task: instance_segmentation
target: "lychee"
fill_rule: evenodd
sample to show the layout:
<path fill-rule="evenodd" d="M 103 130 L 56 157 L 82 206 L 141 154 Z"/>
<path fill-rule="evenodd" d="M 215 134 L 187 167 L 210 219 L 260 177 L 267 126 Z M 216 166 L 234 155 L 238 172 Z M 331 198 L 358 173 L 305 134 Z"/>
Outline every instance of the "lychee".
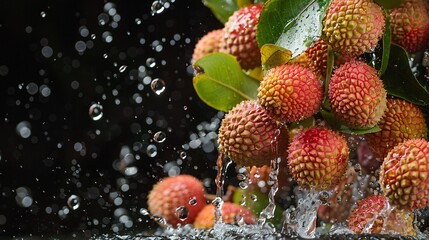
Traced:
<path fill-rule="evenodd" d="M 351 230 L 358 234 L 365 233 L 371 233 L 375 234 L 380 233 L 394 233 L 404 235 L 414 235 L 415 233 L 413 227 L 413 213 L 408 210 L 395 208 L 395 206 L 391 206 L 383 195 L 373 195 L 357 202 L 357 206 L 353 211 L 348 219 L 348 225 Z"/>
<path fill-rule="evenodd" d="M 227 224 L 233 224 L 242 221 L 247 224 L 252 224 L 256 223 L 256 219 L 250 210 L 242 206 L 233 203 L 227 202 L 223 202 L 221 210 L 222 217 L 222 221 Z M 213 228 L 215 221 L 215 209 L 213 204 L 207 205 L 200 211 L 193 224 L 195 228 Z"/>
<path fill-rule="evenodd" d="M 295 136 L 288 149 L 288 163 L 289 171 L 293 178 L 301 187 L 308 188 L 313 188 L 319 191 L 328 189 L 338 183 L 346 171 L 349 157 L 349 150 L 347 142 L 343 136 L 338 133 L 331 130 L 318 127 L 313 127 L 300 132 Z"/>
<path fill-rule="evenodd" d="M 382 116 L 386 107 L 386 98 L 387 94 L 382 82 L 378 76 L 376 70 L 362 61 L 352 61 L 344 64 L 334 71 L 334 73 L 330 81 L 328 94 L 332 110 L 336 117 L 348 126 L 352 128 L 369 128 L 375 126 Z"/>
<path fill-rule="evenodd" d="M 270 69 L 262 81 L 258 90 L 258 103 L 262 106 L 278 121 L 283 122 L 296 122 L 307 118 L 319 112 L 323 97 L 322 83 L 312 71 L 298 64 L 292 64 L 290 65 L 281 65 L 274 68 Z"/>
<path fill-rule="evenodd" d="M 425 119 L 421 110 L 415 105 L 402 99 L 390 98 L 387 101 L 387 107 L 378 125 L 381 131 L 373 133 L 366 134 L 366 139 L 373 154 L 379 161 L 383 161 L 389 151 L 398 144 L 408 139 L 425 138 L 427 137 L 427 129 Z"/>
<path fill-rule="evenodd" d="M 213 30 L 204 35 L 197 43 L 194 48 L 193 54 L 192 57 L 192 63 L 193 63 L 200 58 L 210 53 L 217 52 L 219 52 L 220 48 L 220 41 L 223 36 L 223 29 L 216 29 L 218 30 Z"/>
<path fill-rule="evenodd" d="M 429 206 L 429 142 L 423 139 L 411 139 L 399 144 L 390 151 L 380 167 L 380 175 L 379 182 L 383 191 L 384 195 L 390 199 L 391 203 L 399 206 L 402 208 L 413 210 Z"/>
<path fill-rule="evenodd" d="M 278 127 L 276 121 L 270 117 L 268 113 L 264 108 L 257 104 L 256 100 L 247 100 L 241 102 L 227 113 L 222 121 L 218 134 L 219 152 L 223 153 L 237 164 L 244 166 L 258 166 L 269 165 L 271 160 L 277 156 L 273 144 L 277 141 L 279 147 L 287 145 L 288 134 L 286 127 Z"/>
<path fill-rule="evenodd" d="M 325 40 L 331 45 L 335 51 L 345 55 L 358 56 L 367 52 L 372 52 L 377 45 L 383 34 L 385 22 L 384 19 L 383 11 L 380 6 L 376 4 L 371 0 L 333 0 L 328 7 L 323 23 L 323 30 L 322 30 Z"/>
<path fill-rule="evenodd" d="M 158 183 L 154 185 L 148 196 L 148 209 L 152 215 L 158 215 L 164 218 L 169 225 L 176 226 L 179 224 L 184 225 L 193 222 L 200 210 L 207 204 L 204 196 L 205 190 L 203 185 L 200 180 L 190 175 L 178 175 L 173 177 L 168 177 L 161 179 Z"/>
<path fill-rule="evenodd" d="M 243 69 L 252 69 L 261 66 L 261 57 L 256 38 L 256 30 L 259 19 L 260 13 L 262 11 L 263 5 L 258 4 L 254 5 L 250 5 L 239 9 L 230 16 L 224 27 L 224 34 L 221 40 L 220 52 L 228 53 L 236 57 L 237 60 Z"/>
<path fill-rule="evenodd" d="M 429 14 L 427 6 L 428 4 L 426 0 L 405 0 L 400 7 L 391 10 L 390 15 L 390 19 L 392 31 L 392 41 L 403 47 L 408 51 L 412 53 L 417 52 L 423 50 L 427 46 L 429 35 Z"/>

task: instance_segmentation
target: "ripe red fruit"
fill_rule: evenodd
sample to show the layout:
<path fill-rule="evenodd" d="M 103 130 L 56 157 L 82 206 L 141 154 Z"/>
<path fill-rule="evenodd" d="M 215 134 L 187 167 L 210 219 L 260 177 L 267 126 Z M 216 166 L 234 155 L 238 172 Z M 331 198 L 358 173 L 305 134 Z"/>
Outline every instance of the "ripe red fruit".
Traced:
<path fill-rule="evenodd" d="M 181 225 L 192 223 L 200 210 L 207 204 L 204 196 L 205 192 L 204 186 L 199 179 L 189 175 L 176 175 L 178 176 L 164 178 L 154 185 L 148 196 L 148 209 L 152 215 L 161 215 L 167 222 L 173 226 Z"/>
<path fill-rule="evenodd" d="M 351 128 L 370 128 L 377 124 L 386 109 L 386 98 L 387 94 L 382 82 L 379 78 L 375 69 L 361 61 L 351 61 L 343 65 L 336 69 L 330 81 L 328 94 L 332 110 L 338 119 L 339 119 Z"/>
<path fill-rule="evenodd" d="M 256 223 L 256 219 L 252 212 L 246 208 L 236 204 L 228 202 L 224 202 L 221 209 L 222 217 L 222 221 L 227 224 L 231 224 L 236 223 L 242 219 L 247 224 L 252 224 Z M 210 228 L 214 226 L 215 220 L 215 210 L 213 204 L 207 205 L 200 211 L 193 224 L 195 228 Z"/>
<path fill-rule="evenodd" d="M 423 139 L 411 139 L 399 144 L 390 151 L 380 167 L 380 175 L 379 182 L 385 196 L 389 198 L 392 203 L 401 207 L 412 210 L 429 206 L 429 142 Z"/>
<path fill-rule="evenodd" d="M 407 51 L 412 53 L 417 52 L 424 49 L 427 45 L 429 36 L 429 21 L 428 2 L 425 0 L 405 0 L 399 8 L 392 9 L 390 13 L 390 19 L 392 31 L 392 41 L 404 47 Z"/>
<path fill-rule="evenodd" d="M 274 68 L 270 69 L 262 81 L 258 90 L 258 103 L 262 106 L 278 121 L 285 122 L 296 122 L 312 116 L 319 111 L 323 98 L 323 94 L 322 83 L 312 71 L 298 64 L 293 64 L 289 65 L 281 65 Z"/>
<path fill-rule="evenodd" d="M 192 57 L 192 63 L 193 63 L 200 58 L 210 53 L 217 52 L 219 52 L 220 48 L 220 41 L 223 36 L 223 29 L 217 29 L 219 30 L 214 30 L 209 32 L 202 37 L 197 43 L 194 48 L 194 49 Z"/>
<path fill-rule="evenodd" d="M 426 122 L 422 112 L 416 105 L 401 99 L 389 98 L 387 101 L 387 107 L 378 125 L 381 131 L 367 134 L 365 136 L 371 150 L 376 158 L 381 162 L 385 158 L 390 150 L 398 144 L 408 139 L 427 138 L 427 131 Z"/>
<path fill-rule="evenodd" d="M 333 0 L 328 7 L 323 23 L 323 34 L 327 42 L 332 46 L 335 51 L 345 55 L 358 56 L 364 53 L 373 51 L 373 50 L 377 45 L 383 34 L 385 22 L 384 19 L 383 10 L 371 0 Z"/>
<path fill-rule="evenodd" d="M 348 225 L 351 230 L 358 234 L 365 233 L 394 233 L 404 235 L 414 235 L 415 233 L 413 227 L 413 214 L 411 211 L 396 208 L 388 204 L 386 197 L 379 195 L 373 195 L 357 202 L 358 206 L 353 211 L 348 220 Z"/>
<path fill-rule="evenodd" d="M 242 102 L 236 106 L 227 113 L 222 121 L 218 134 L 219 152 L 226 154 L 232 160 L 237 164 L 244 166 L 257 166 L 270 165 L 270 160 L 277 157 L 277 153 L 273 150 L 273 146 L 272 142 L 277 135 L 280 147 L 286 145 L 288 137 L 287 129 L 284 126 L 280 132 L 275 120 L 271 118 L 266 110 L 257 104 L 255 100 L 248 100 Z"/>
<path fill-rule="evenodd" d="M 252 69 L 261 66 L 261 57 L 256 38 L 256 30 L 259 19 L 260 13 L 262 11 L 263 5 L 251 5 L 239 9 L 231 16 L 225 24 L 223 37 L 221 41 L 221 51 L 235 56 L 243 69 Z"/>
<path fill-rule="evenodd" d="M 318 127 L 313 127 L 300 132 L 295 136 L 290 145 L 288 151 L 288 163 L 289 171 L 294 179 L 301 187 L 310 188 L 314 188 L 319 191 L 328 189 L 338 183 L 346 171 L 349 157 L 347 142 L 343 136 L 331 130 Z"/>

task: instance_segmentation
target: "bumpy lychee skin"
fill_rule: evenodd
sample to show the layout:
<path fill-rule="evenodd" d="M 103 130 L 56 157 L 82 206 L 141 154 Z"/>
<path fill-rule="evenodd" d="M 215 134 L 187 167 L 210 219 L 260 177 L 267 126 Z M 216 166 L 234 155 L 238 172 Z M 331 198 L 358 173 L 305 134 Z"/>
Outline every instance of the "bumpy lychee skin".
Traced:
<path fill-rule="evenodd" d="M 384 31 L 384 16 L 381 7 L 376 4 L 371 0 L 333 0 L 327 10 L 323 23 L 323 33 L 328 43 L 332 46 L 335 51 L 352 56 L 358 56 L 364 53 L 373 51 L 373 50 L 377 45 Z"/>
<path fill-rule="evenodd" d="M 227 224 L 231 224 L 236 223 L 242 219 L 247 224 L 256 224 L 256 219 L 252 212 L 246 208 L 242 206 L 232 203 L 228 202 L 224 202 L 221 209 L 222 217 L 222 221 Z M 195 228 L 205 228 L 205 229 L 213 227 L 215 222 L 215 210 L 213 204 L 207 205 L 200 211 L 193 224 Z"/>
<path fill-rule="evenodd" d="M 405 0 L 399 8 L 392 9 L 390 13 L 390 19 L 392 31 L 392 41 L 402 46 L 408 51 L 412 53 L 417 52 L 424 49 L 427 45 L 429 36 L 429 14 L 427 6 L 428 4 L 426 0 Z"/>
<path fill-rule="evenodd" d="M 260 13 L 262 11 L 263 5 L 256 4 L 241 8 L 232 15 L 225 24 L 223 37 L 221 41 L 221 51 L 235 56 L 243 69 L 252 69 L 261 65 L 261 57 L 256 38 L 256 30 L 259 19 Z"/>
<path fill-rule="evenodd" d="M 413 210 L 429 206 L 429 143 L 423 139 L 411 139 L 399 144 L 390 151 L 380 167 L 380 175 L 379 182 L 385 196 L 389 198 L 392 203 L 401 207 L 402 208 Z"/>
<path fill-rule="evenodd" d="M 342 121 L 348 126 L 352 128 L 370 128 L 377 124 L 381 118 L 386 108 L 386 99 L 387 93 L 383 86 L 382 80 L 380 80 L 375 69 L 361 61 L 352 61 L 344 64 L 334 71 L 334 73 L 330 81 L 328 94 L 332 110 L 338 119 Z"/>
<path fill-rule="evenodd" d="M 258 88 L 258 101 L 260 105 L 267 109 L 270 114 L 278 121 L 283 122 L 294 122 L 302 120 L 311 116 L 319 111 L 323 98 L 323 94 L 322 83 L 312 71 L 298 64 L 292 64 L 290 65 L 281 65 L 269 70 Z"/>
<path fill-rule="evenodd" d="M 309 188 L 313 188 L 317 190 L 324 190 L 328 189 L 340 181 L 347 168 L 349 156 L 347 142 L 343 136 L 331 130 L 318 127 L 314 127 L 305 130 L 299 133 L 295 136 L 288 149 L 288 163 L 289 171 L 295 181 L 302 187 Z"/>
<path fill-rule="evenodd" d="M 152 215 L 161 215 L 167 222 L 173 226 L 181 225 L 192 223 L 201 209 L 207 204 L 204 196 L 205 192 L 203 184 L 196 178 L 190 175 L 178 175 L 173 177 L 168 177 L 163 179 L 154 185 L 148 196 L 148 209 Z M 188 214 L 181 217 L 177 209 L 184 207 L 188 212 Z"/>
<path fill-rule="evenodd" d="M 238 165 L 247 166 L 255 166 L 259 167 L 265 165 L 269 165 L 271 159 L 275 158 L 277 153 L 274 151 L 272 141 L 276 138 L 279 143 L 279 147 L 287 145 L 288 134 L 286 127 L 282 127 L 280 131 L 275 120 L 270 117 L 267 111 L 263 108 L 254 100 L 243 101 L 228 112 L 222 121 L 218 134 L 219 152 L 226 154 L 232 160 Z"/>
<path fill-rule="evenodd" d="M 200 58 L 207 55 L 207 54 L 215 52 L 219 52 L 220 48 L 220 41 L 223 36 L 223 29 L 218 29 L 209 32 L 202 37 L 197 43 L 194 48 L 193 54 L 192 57 L 192 63 L 193 63 Z"/>
<path fill-rule="evenodd" d="M 413 213 L 408 210 L 395 208 L 395 206 L 390 206 L 385 196 L 379 195 L 373 195 L 357 202 L 358 206 L 353 211 L 348 220 L 348 225 L 351 230 L 358 234 L 364 233 L 364 228 L 366 233 L 371 233 L 375 234 L 382 233 L 393 233 L 404 235 L 414 235 L 415 233 L 413 226 Z"/>
<path fill-rule="evenodd" d="M 387 107 L 378 125 L 381 131 L 374 133 L 366 134 L 366 139 L 373 154 L 379 161 L 383 161 L 389 151 L 398 144 L 409 139 L 414 139 L 427 138 L 427 129 L 424 116 L 421 110 L 415 105 L 402 99 L 390 98 L 387 101 Z"/>

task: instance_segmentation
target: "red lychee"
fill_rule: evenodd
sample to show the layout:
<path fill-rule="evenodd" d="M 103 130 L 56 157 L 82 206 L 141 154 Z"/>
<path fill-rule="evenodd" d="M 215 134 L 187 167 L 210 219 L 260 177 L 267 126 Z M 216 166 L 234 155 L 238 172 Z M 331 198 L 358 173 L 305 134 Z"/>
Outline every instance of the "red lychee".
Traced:
<path fill-rule="evenodd" d="M 231 224 L 236 223 L 242 220 L 247 224 L 252 224 L 256 223 L 256 219 L 252 212 L 246 208 L 236 204 L 228 202 L 224 202 L 221 209 L 222 217 L 222 221 L 227 224 Z M 207 205 L 200 211 L 193 224 L 195 228 L 210 228 L 214 226 L 215 220 L 215 210 L 213 204 Z"/>
<path fill-rule="evenodd" d="M 380 168 L 380 175 L 379 182 L 383 191 L 383 194 L 390 199 L 391 203 L 399 206 L 402 208 L 413 210 L 429 206 L 429 142 L 423 139 L 411 139 L 399 144 L 392 149 L 384 160 Z"/>
<path fill-rule="evenodd" d="M 257 5 L 252 5 L 241 8 L 232 14 L 225 24 L 223 37 L 221 40 L 221 47 L 220 51 L 223 52 L 228 53 L 236 57 L 237 60 L 243 69 L 252 69 L 261 66 L 261 57 L 256 38 L 256 30 L 259 19 L 260 13 L 262 11 L 263 5 L 255 4 Z"/>
<path fill-rule="evenodd" d="M 219 52 L 220 48 L 220 41 L 223 36 L 223 29 L 218 29 L 209 32 L 202 37 L 197 43 L 194 48 L 194 49 L 192 57 L 192 63 L 193 63 L 200 58 L 210 53 L 217 52 Z"/>
<path fill-rule="evenodd" d="M 164 218 L 169 225 L 176 226 L 179 224 L 184 225 L 193 222 L 200 210 L 207 204 L 204 196 L 205 190 L 203 185 L 200 180 L 190 175 L 176 175 L 178 176 L 164 178 L 154 185 L 148 196 L 148 209 L 152 215 L 158 215 Z"/>
<path fill-rule="evenodd" d="M 370 128 L 377 124 L 386 109 L 386 99 L 387 93 L 383 86 L 382 80 L 378 76 L 376 70 L 362 61 L 352 61 L 344 64 L 334 71 L 334 73 L 330 81 L 328 94 L 332 110 L 337 118 L 343 122 L 348 126 L 352 128 Z"/>
<path fill-rule="evenodd" d="M 277 156 L 273 148 L 273 141 L 276 137 L 280 147 L 287 144 L 288 135 L 286 127 L 278 127 L 276 121 L 269 116 L 268 112 L 253 100 L 246 100 L 237 105 L 227 113 L 222 121 L 218 134 L 219 152 L 226 154 L 232 160 L 237 164 L 244 166 L 258 166 L 269 165 L 271 160 Z"/>
<path fill-rule="evenodd" d="M 288 149 L 288 163 L 289 171 L 293 178 L 302 187 L 309 188 L 313 188 L 319 191 L 328 189 L 338 183 L 341 179 L 346 171 L 349 157 L 349 150 L 347 142 L 343 136 L 338 133 L 331 130 L 318 127 L 313 127 L 300 132 L 295 136 Z"/>
<path fill-rule="evenodd" d="M 258 103 L 262 106 L 278 121 L 283 122 L 296 122 L 312 116 L 319 111 L 323 98 L 323 94 L 322 83 L 312 71 L 298 64 L 293 64 L 289 65 L 281 65 L 274 68 L 270 69 L 262 81 L 258 90 Z"/>

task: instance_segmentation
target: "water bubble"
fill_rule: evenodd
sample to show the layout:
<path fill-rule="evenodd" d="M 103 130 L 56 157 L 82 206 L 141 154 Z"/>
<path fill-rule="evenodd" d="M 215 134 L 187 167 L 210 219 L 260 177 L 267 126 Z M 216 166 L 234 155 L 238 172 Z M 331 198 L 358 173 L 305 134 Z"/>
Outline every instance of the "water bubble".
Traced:
<path fill-rule="evenodd" d="M 193 197 L 189 200 L 189 204 L 192 206 L 195 206 L 197 204 L 197 200 L 195 196 Z"/>
<path fill-rule="evenodd" d="M 188 209 L 184 206 L 180 206 L 175 210 L 175 214 L 181 221 L 182 219 L 182 221 L 187 219 L 189 213 Z"/>
<path fill-rule="evenodd" d="M 157 147 L 155 145 L 151 144 L 147 146 L 146 152 L 149 157 L 155 157 L 157 154 Z"/>
<path fill-rule="evenodd" d="M 158 142 L 156 143 L 161 143 L 165 141 L 166 139 L 166 135 L 163 131 L 159 131 L 155 133 L 153 137 L 154 141 Z"/>
<path fill-rule="evenodd" d="M 164 92 L 165 88 L 165 82 L 161 79 L 157 78 L 153 80 L 152 80 L 151 84 L 151 88 L 153 91 L 154 92 L 158 95 L 159 95 Z"/>
<path fill-rule="evenodd" d="M 147 209 L 143 208 L 140 209 L 140 214 L 146 216 L 150 215 L 149 211 Z"/>
<path fill-rule="evenodd" d="M 188 154 L 184 151 L 180 151 L 179 156 L 181 159 L 186 159 L 187 155 Z"/>
<path fill-rule="evenodd" d="M 153 58 L 148 58 L 146 61 L 146 65 L 151 68 L 155 67 L 156 65 L 156 60 Z"/>
<path fill-rule="evenodd" d="M 165 8 L 164 9 L 164 4 L 160 1 L 155 1 L 152 3 L 151 10 L 152 16 L 156 14 L 159 14 L 163 12 Z"/>
<path fill-rule="evenodd" d="M 121 73 L 125 71 L 127 68 L 127 66 L 126 65 L 122 65 L 119 69 L 119 73 L 120 71 Z"/>
<path fill-rule="evenodd" d="M 246 182 L 242 181 L 239 183 L 239 187 L 242 189 L 247 189 L 248 188 L 248 184 Z"/>
<path fill-rule="evenodd" d="M 102 105 L 98 104 L 99 103 L 94 103 L 89 109 L 89 116 L 95 121 L 100 120 L 102 118 L 103 114 L 103 109 Z"/>
<path fill-rule="evenodd" d="M 73 210 L 75 210 L 79 208 L 80 206 L 80 197 L 76 195 L 72 195 L 68 198 L 67 203 L 68 207 L 72 209 Z"/>
<path fill-rule="evenodd" d="M 23 138 L 27 138 L 30 137 L 31 133 L 31 126 L 29 122 L 27 121 L 21 121 L 21 122 L 17 124 L 16 129 L 17 134 L 21 137 Z"/>
<path fill-rule="evenodd" d="M 41 50 L 41 54 L 46 58 L 50 58 L 53 54 L 53 50 L 52 48 L 48 46 L 44 46 Z"/>

